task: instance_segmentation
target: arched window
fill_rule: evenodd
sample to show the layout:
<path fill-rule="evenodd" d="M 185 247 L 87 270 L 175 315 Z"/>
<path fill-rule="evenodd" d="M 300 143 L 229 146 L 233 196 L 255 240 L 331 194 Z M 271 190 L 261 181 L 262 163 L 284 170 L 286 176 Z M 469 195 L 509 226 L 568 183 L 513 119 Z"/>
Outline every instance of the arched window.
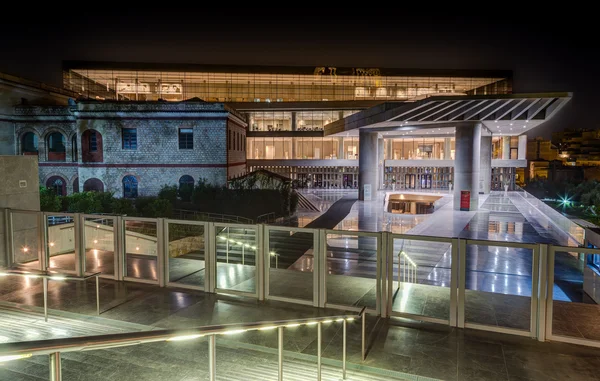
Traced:
<path fill-rule="evenodd" d="M 21 143 L 22 147 L 22 155 L 38 155 L 38 138 L 36 134 L 32 132 L 28 132 L 23 135 Z"/>
<path fill-rule="evenodd" d="M 183 175 L 179 180 L 179 194 L 180 198 L 184 201 L 189 201 L 191 198 L 192 193 L 194 186 L 194 180 L 192 177 L 188 175 Z"/>
<path fill-rule="evenodd" d="M 81 138 L 81 142 L 82 162 L 103 162 L 103 154 L 102 135 L 97 131 L 92 129 L 88 129 L 83 132 Z"/>
<path fill-rule="evenodd" d="M 79 193 L 79 180 L 77 176 L 73 181 L 73 193 Z"/>
<path fill-rule="evenodd" d="M 65 136 L 58 132 L 54 132 L 49 135 L 47 139 L 48 161 L 65 161 L 66 156 Z"/>
<path fill-rule="evenodd" d="M 123 197 L 128 198 L 136 198 L 138 195 L 138 182 L 135 176 L 129 175 L 124 177 L 122 181 L 123 183 Z"/>
<path fill-rule="evenodd" d="M 51 189 L 59 196 L 65 196 L 66 194 L 66 182 L 62 177 L 58 176 L 52 176 L 47 180 L 46 185 L 46 187 Z"/>
<path fill-rule="evenodd" d="M 88 179 L 84 182 L 83 187 L 84 192 L 88 192 L 92 191 L 99 192 L 103 192 L 104 190 L 104 185 L 102 181 L 96 178 L 91 178 L 89 179 Z"/>

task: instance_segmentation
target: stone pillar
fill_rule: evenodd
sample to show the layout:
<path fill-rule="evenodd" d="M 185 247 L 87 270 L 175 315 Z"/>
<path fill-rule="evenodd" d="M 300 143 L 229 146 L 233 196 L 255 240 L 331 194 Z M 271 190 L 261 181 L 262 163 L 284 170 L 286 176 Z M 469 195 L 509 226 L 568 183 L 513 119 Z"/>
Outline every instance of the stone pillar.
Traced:
<path fill-rule="evenodd" d="M 445 138 L 444 141 L 444 160 L 451 160 L 451 138 Z"/>
<path fill-rule="evenodd" d="M 527 154 L 527 136 L 525 135 L 521 135 L 519 136 L 518 137 L 518 160 L 526 160 Z"/>
<path fill-rule="evenodd" d="M 481 136 L 480 161 L 480 183 L 479 192 L 486 194 L 490 193 L 491 187 L 491 168 L 492 146 L 492 136 Z"/>
<path fill-rule="evenodd" d="M 371 191 L 371 199 L 375 199 L 378 186 L 378 155 L 377 151 L 378 145 L 378 132 L 370 132 L 362 128 L 359 133 L 359 177 L 358 181 L 359 189 L 359 200 L 364 200 L 364 193 L 365 185 L 370 185 Z"/>
<path fill-rule="evenodd" d="M 296 131 L 297 129 L 296 118 L 297 114 L 296 112 L 292 112 L 291 121 L 291 127 L 292 131 Z"/>
<path fill-rule="evenodd" d="M 455 210 L 460 210 L 461 191 L 470 191 L 470 210 L 474 211 L 478 209 L 478 199 L 480 161 L 481 132 L 482 128 L 481 123 L 475 122 L 473 123 L 467 123 L 456 126 L 455 141 L 454 181 L 454 190 L 453 197 Z"/>
<path fill-rule="evenodd" d="M 339 137 L 338 140 L 338 153 L 337 158 L 340 159 L 345 159 L 344 154 L 343 137 Z"/>
<path fill-rule="evenodd" d="M 510 136 L 503 136 L 502 139 L 502 158 L 503 160 L 507 160 L 510 159 Z"/>
<path fill-rule="evenodd" d="M 377 189 L 383 189 L 384 173 L 385 169 L 384 164 L 385 160 L 384 153 L 384 139 L 379 137 L 378 142 L 377 148 L 378 162 L 378 184 Z"/>

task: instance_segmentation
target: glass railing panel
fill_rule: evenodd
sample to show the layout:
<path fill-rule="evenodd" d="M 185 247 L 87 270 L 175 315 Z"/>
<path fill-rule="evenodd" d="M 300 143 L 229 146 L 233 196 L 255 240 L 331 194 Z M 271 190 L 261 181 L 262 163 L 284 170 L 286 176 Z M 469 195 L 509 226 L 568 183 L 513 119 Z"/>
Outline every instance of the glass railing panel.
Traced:
<path fill-rule="evenodd" d="M 450 316 L 450 291 L 452 256 L 452 244 L 448 242 L 394 238 L 392 242 L 393 274 L 391 302 L 392 306 L 392 312 L 403 314 L 409 314 L 444 320 L 448 320 Z"/>
<path fill-rule="evenodd" d="M 75 229 L 74 216 L 70 215 L 47 215 L 47 250 L 49 269 L 58 269 L 68 271 L 75 271 L 76 266 L 75 247 Z"/>
<path fill-rule="evenodd" d="M 269 295 L 272 296 L 312 301 L 313 299 L 313 291 L 314 245 L 314 232 L 310 230 L 301 230 L 297 229 L 289 230 L 274 230 L 268 229 L 269 241 Z"/>
<path fill-rule="evenodd" d="M 562 251 L 555 251 L 554 268 L 552 312 L 552 335 L 600 341 L 600 332 L 598 328 L 600 321 L 600 254 L 581 253 Z M 594 253 L 600 253 L 597 249 Z"/>
<path fill-rule="evenodd" d="M 150 280 L 158 280 L 157 271 L 157 222 L 154 220 L 130 220 L 128 219 L 123 221 L 125 229 L 125 235 L 124 239 L 125 245 L 125 276 L 135 278 Z"/>
<path fill-rule="evenodd" d="M 205 240 L 206 229 L 204 225 L 180 223 L 168 222 L 168 282 L 193 286 L 204 287 L 206 274 L 205 261 L 206 249 Z"/>
<path fill-rule="evenodd" d="M 352 234 L 327 234 L 326 269 L 326 277 L 327 303 L 337 305 L 366 307 L 372 309 L 377 308 L 377 252 L 378 248 L 377 237 Z"/>
<path fill-rule="evenodd" d="M 533 250 L 528 248 L 519 248 L 470 244 L 466 246 L 465 307 L 465 323 L 470 323 L 529 331 L 531 323 Z"/>
<path fill-rule="evenodd" d="M 216 239 L 215 243 L 216 247 L 216 286 L 218 289 L 229 290 L 252 293 L 256 293 L 256 254 L 257 250 L 256 241 L 257 235 L 255 226 L 245 225 L 236 225 L 232 224 L 224 225 L 215 224 Z"/>
<path fill-rule="evenodd" d="M 116 258 L 114 250 L 115 246 L 115 218 L 99 216 L 97 217 L 84 217 L 85 272 L 90 273 L 100 272 L 104 275 L 114 276 Z"/>
<path fill-rule="evenodd" d="M 13 232 L 12 232 L 14 259 L 13 265 L 17 265 L 31 267 L 36 269 L 40 269 L 39 256 L 39 245 L 38 241 L 39 233 L 39 218 L 37 213 L 26 213 L 11 211 Z"/>

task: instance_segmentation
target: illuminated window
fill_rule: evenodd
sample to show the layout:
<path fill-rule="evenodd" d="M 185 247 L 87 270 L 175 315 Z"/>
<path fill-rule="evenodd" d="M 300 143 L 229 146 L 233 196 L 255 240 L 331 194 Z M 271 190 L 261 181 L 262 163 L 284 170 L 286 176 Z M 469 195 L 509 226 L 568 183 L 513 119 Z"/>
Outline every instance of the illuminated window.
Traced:
<path fill-rule="evenodd" d="M 96 131 L 90 131 L 89 138 L 89 152 L 97 152 L 98 148 L 97 140 L 97 136 Z"/>
<path fill-rule="evenodd" d="M 122 181 L 123 185 L 123 197 L 126 198 L 136 198 L 138 195 L 138 182 L 135 176 L 129 175 L 124 177 Z"/>

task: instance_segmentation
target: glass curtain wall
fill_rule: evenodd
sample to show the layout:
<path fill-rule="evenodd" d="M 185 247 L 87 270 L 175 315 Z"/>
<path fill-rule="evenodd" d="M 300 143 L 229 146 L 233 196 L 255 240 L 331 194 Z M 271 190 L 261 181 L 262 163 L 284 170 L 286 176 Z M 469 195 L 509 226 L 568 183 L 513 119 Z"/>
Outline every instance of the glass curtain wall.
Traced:
<path fill-rule="evenodd" d="M 385 158 L 388 160 L 426 160 L 430 159 L 435 160 L 454 160 L 455 154 L 455 138 L 449 138 L 440 137 L 432 138 L 426 138 L 421 137 L 417 138 L 386 139 L 384 143 L 385 151 Z"/>
<path fill-rule="evenodd" d="M 73 69 L 64 72 L 64 84 L 65 88 L 96 98 L 105 99 L 138 100 L 158 100 L 177 101 L 197 97 L 205 101 L 224 102 L 283 102 L 306 101 L 387 100 L 404 100 L 434 94 L 492 94 L 509 93 L 511 89 L 510 82 L 500 77 L 477 78 L 469 77 L 391 76 L 381 75 L 380 69 L 354 69 L 346 74 L 338 73 L 336 68 L 315 68 L 314 74 L 268 74 L 158 71 L 114 70 L 84 70 Z"/>

